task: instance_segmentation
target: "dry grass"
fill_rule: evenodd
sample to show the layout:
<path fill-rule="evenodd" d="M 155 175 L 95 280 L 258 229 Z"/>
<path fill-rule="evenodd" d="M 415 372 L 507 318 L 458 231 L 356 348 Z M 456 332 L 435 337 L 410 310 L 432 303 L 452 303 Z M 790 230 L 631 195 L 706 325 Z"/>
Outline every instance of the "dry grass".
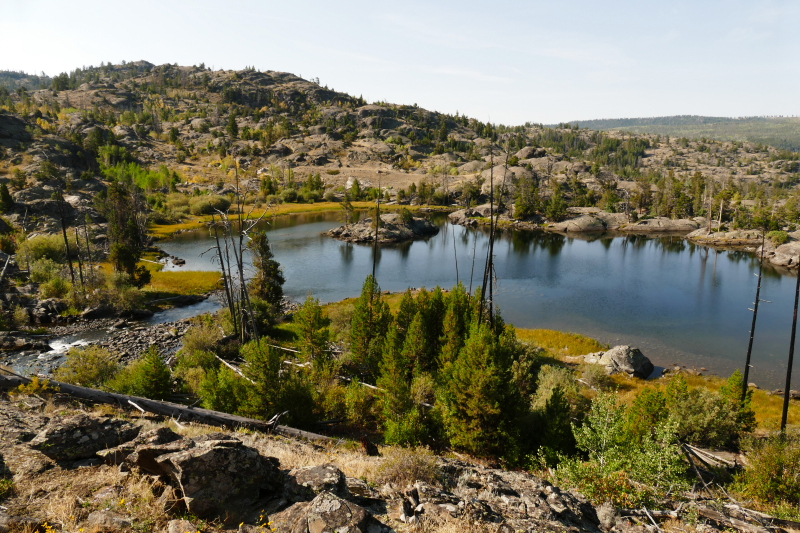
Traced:
<path fill-rule="evenodd" d="M 219 287 L 220 274 L 216 271 L 159 271 L 151 273 L 151 283 L 144 287 L 145 291 L 149 292 L 188 295 L 203 294 L 216 289 Z"/>
<path fill-rule="evenodd" d="M 587 354 L 608 349 L 608 346 L 601 343 L 591 338 L 578 334 L 553 330 L 543 329 L 525 329 L 517 328 L 516 331 L 517 338 L 526 342 L 531 342 L 545 349 L 552 355 L 556 357 L 561 356 L 574 356 Z"/>

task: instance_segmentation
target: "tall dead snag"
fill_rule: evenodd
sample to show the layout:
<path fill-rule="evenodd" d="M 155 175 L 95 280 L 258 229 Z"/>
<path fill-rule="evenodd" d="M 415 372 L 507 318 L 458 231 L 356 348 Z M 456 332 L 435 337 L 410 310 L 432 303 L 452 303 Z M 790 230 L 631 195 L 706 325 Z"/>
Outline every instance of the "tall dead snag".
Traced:
<path fill-rule="evenodd" d="M 252 214 L 255 207 L 255 203 L 245 215 L 244 211 L 248 195 L 257 193 L 257 188 L 244 185 L 239 180 L 239 166 L 237 161 L 235 165 L 235 182 L 234 201 L 232 205 L 235 209 L 235 230 L 231 218 L 230 208 L 225 211 L 217 210 L 222 225 L 228 263 L 228 276 L 230 296 L 229 305 L 234 300 L 235 288 L 238 283 L 239 305 L 234 307 L 232 316 L 241 341 L 245 342 L 251 338 L 259 341 L 259 334 L 248 291 L 244 270 L 244 256 L 245 240 L 248 235 L 266 215 L 267 209 L 257 218 L 252 218 Z M 236 270 L 232 269 L 230 261 L 229 248 L 233 251 Z M 236 313 L 238 307 L 238 325 L 236 321 Z M 247 332 L 247 321 L 251 331 Z M 218 249 L 220 258 L 222 249 Z"/>
<path fill-rule="evenodd" d="M 230 269 L 226 267 L 226 263 L 223 257 L 217 228 L 217 222 L 214 214 L 212 214 L 212 224 L 216 245 L 217 255 L 222 271 L 222 279 L 227 302 L 233 323 L 234 329 L 238 331 L 236 319 L 235 306 L 232 294 L 232 289 L 229 285 L 230 275 Z"/>
<path fill-rule="evenodd" d="M 791 379 L 796 332 L 798 304 L 800 300 L 800 271 L 798 271 L 796 286 L 792 326 L 791 331 L 789 355 L 788 358 L 786 380 L 784 392 L 784 397 L 781 422 L 781 431 L 784 432 L 787 423 L 788 411 L 791 383 Z"/>
<path fill-rule="evenodd" d="M 760 292 L 762 277 L 763 266 L 764 246 L 765 242 L 766 228 L 762 229 L 762 244 L 760 258 L 756 296 L 754 304 L 754 308 L 750 309 L 753 313 L 753 317 L 750 332 L 749 342 L 743 376 L 742 393 L 741 398 L 742 406 L 745 403 L 748 387 L 749 372 L 754 335 L 760 298 Z"/>

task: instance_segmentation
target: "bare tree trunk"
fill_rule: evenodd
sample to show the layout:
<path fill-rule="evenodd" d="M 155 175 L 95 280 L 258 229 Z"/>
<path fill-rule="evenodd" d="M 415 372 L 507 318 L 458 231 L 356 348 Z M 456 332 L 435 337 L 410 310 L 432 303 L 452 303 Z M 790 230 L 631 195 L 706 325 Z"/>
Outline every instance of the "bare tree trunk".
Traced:
<path fill-rule="evenodd" d="M 65 246 L 66 260 L 70 270 L 71 281 L 74 287 L 75 281 L 75 277 L 72 262 L 70 256 L 70 251 L 66 229 L 66 224 L 63 204 L 64 204 L 63 190 L 59 188 L 59 212 L 61 224 L 62 234 Z"/>
<path fill-rule="evenodd" d="M 234 329 L 236 329 L 236 320 L 233 301 L 229 287 L 229 275 L 225 268 L 225 263 L 222 255 L 215 218 L 212 213 L 212 225 L 214 229 L 214 233 L 220 266 L 222 270 L 223 282 L 225 292 L 231 317 L 234 323 Z"/>
<path fill-rule="evenodd" d="M 83 271 L 83 267 L 80 254 L 79 241 L 79 235 L 77 226 L 74 228 L 76 240 L 76 250 L 78 262 L 78 268 L 81 287 L 82 292 L 85 294 L 85 289 Z"/>
<path fill-rule="evenodd" d="M 784 394 L 784 398 L 781 422 L 781 432 L 785 431 L 788 415 L 789 397 L 790 393 L 794 350 L 796 333 L 797 319 L 798 304 L 800 300 L 800 271 L 798 271 L 796 286 L 794 307 L 790 343 L 789 358 L 788 356 L 786 379 Z"/>
<path fill-rule="evenodd" d="M 742 388 L 741 403 L 744 404 L 748 388 L 748 382 L 751 356 L 758 309 L 760 298 L 760 292 L 762 276 L 763 266 L 764 247 L 765 241 L 766 228 L 762 228 L 762 243 L 760 260 L 756 295 L 753 310 L 752 308 L 753 315 L 745 366 L 744 371 Z"/>
<path fill-rule="evenodd" d="M 91 252 L 88 231 L 86 224 L 86 219 L 85 216 L 83 222 L 83 227 L 86 245 L 87 254 L 88 270 L 88 274 L 87 276 L 90 286 L 94 286 L 94 278 L 92 261 L 91 256 Z"/>

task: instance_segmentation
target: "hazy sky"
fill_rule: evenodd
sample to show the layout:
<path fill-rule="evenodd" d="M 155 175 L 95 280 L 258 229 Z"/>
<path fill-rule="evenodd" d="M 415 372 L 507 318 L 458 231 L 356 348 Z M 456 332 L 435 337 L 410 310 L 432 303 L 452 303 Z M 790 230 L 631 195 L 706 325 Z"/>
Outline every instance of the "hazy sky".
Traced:
<path fill-rule="evenodd" d="M 80 66 L 143 59 L 156 63 L 200 64 L 227 69 L 255 68 L 291 72 L 366 99 L 421 105 L 426 108 L 510 124 L 606 118 L 693 114 L 721 116 L 800 115 L 798 88 L 800 80 L 800 1 L 592 1 L 396 2 L 183 0 L 91 1 L 4 0 L 0 22 L 0 68 L 54 75 Z"/>

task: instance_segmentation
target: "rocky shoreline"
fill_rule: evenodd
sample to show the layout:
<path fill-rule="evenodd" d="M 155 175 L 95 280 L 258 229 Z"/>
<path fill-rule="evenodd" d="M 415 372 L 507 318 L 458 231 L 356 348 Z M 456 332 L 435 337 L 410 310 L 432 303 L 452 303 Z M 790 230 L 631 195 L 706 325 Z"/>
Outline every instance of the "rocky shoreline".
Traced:
<path fill-rule="evenodd" d="M 380 216 L 381 226 L 378 230 L 378 244 L 384 244 L 397 243 L 426 237 L 438 234 L 439 228 L 426 218 L 412 217 L 405 220 L 399 213 L 387 213 Z M 324 234 L 343 241 L 353 243 L 370 243 L 375 241 L 375 231 L 372 218 L 367 218 L 356 223 L 342 226 L 330 230 Z"/>

